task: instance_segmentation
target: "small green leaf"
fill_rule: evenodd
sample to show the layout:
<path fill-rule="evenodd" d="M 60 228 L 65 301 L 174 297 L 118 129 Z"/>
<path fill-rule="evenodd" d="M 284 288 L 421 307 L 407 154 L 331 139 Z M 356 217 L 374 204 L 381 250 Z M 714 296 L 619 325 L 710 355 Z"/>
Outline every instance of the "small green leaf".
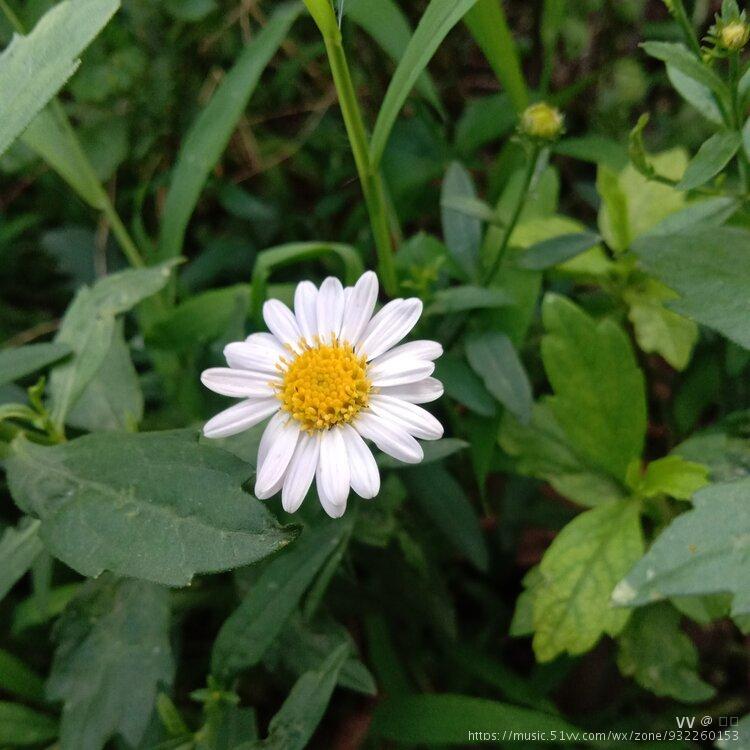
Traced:
<path fill-rule="evenodd" d="M 599 235 L 589 232 L 581 232 L 562 235 L 534 244 L 518 257 L 516 263 L 517 267 L 533 270 L 543 270 L 557 265 L 577 256 L 595 246 L 601 239 Z"/>
<path fill-rule="evenodd" d="M 723 125 L 724 121 L 721 111 L 717 105 L 715 97 L 710 88 L 704 84 L 699 82 L 672 65 L 667 64 L 666 69 L 669 80 L 680 95 L 702 115 L 716 125 Z"/>
<path fill-rule="evenodd" d="M 225 570 L 252 563 L 284 547 L 294 536 L 294 531 L 280 528 L 264 506 L 240 488 L 248 473 L 247 465 L 224 450 L 198 443 L 192 430 L 137 434 L 107 433 L 89 435 L 55 447 L 41 447 L 21 438 L 13 442 L 12 453 L 6 462 L 10 491 L 17 504 L 42 520 L 40 534 L 51 553 L 84 576 L 96 577 L 105 570 L 175 586 L 187 585 L 196 573 Z"/>
<path fill-rule="evenodd" d="M 132 746 L 138 746 L 149 723 L 159 686 L 171 685 L 174 668 L 169 637 L 169 593 L 167 589 L 144 581 L 123 580 L 107 575 L 86 584 L 80 595 L 66 610 L 56 630 L 57 647 L 47 688 L 49 698 L 63 702 L 60 743 L 65 750 L 85 750 L 103 747 L 109 738 L 119 734 Z"/>
<path fill-rule="evenodd" d="M 18 704 L 0 701 L 0 744 L 11 747 L 15 747 L 47 743 L 55 739 L 58 735 L 58 723 L 54 718 Z"/>
<path fill-rule="evenodd" d="M 637 483 L 635 489 L 645 497 L 651 497 L 661 494 L 666 494 L 674 498 L 686 500 L 690 499 L 694 493 L 706 486 L 709 482 L 708 477 L 709 469 L 701 464 L 688 461 L 676 455 L 672 455 L 649 463 L 644 474 Z"/>
<path fill-rule="evenodd" d="M 244 669 L 257 664 L 298 605 L 302 596 L 326 561 L 334 552 L 348 530 L 348 522 L 329 521 L 316 528 L 307 528 L 295 543 L 268 564 L 239 606 L 224 623 L 214 643 L 211 664 L 213 674 L 226 681 Z"/>
<path fill-rule="evenodd" d="M 742 136 L 735 131 L 719 131 L 704 142 L 688 165 L 683 177 L 675 187 L 679 190 L 690 190 L 699 187 L 721 172 L 738 151 L 742 142 Z"/>
<path fill-rule="evenodd" d="M 441 290 L 435 293 L 433 302 L 425 309 L 425 315 L 442 315 L 476 309 L 490 309 L 507 306 L 514 304 L 514 300 L 505 290 L 466 285 L 462 285 Z"/>
<path fill-rule="evenodd" d="M 472 368 L 482 379 L 486 388 L 498 401 L 526 424 L 531 418 L 532 399 L 531 385 L 523 365 L 508 336 L 498 332 L 491 332 L 471 337 L 466 344 L 467 357 Z"/>
<path fill-rule="evenodd" d="M 732 615 L 750 614 L 750 558 L 747 553 L 750 542 L 750 512 L 748 514 L 749 478 L 733 482 L 711 485 L 699 491 L 693 499 L 694 509 L 677 517 L 659 536 L 647 553 L 618 585 L 612 598 L 616 604 L 630 607 L 639 606 L 671 596 L 698 595 L 725 592 L 734 594 Z"/>
<path fill-rule="evenodd" d="M 618 639 L 618 667 L 624 675 L 633 677 L 641 686 L 659 696 L 668 696 L 680 701 L 689 703 L 706 701 L 714 696 L 715 690 L 697 675 L 698 653 L 692 641 L 680 628 L 680 613 L 667 604 L 658 604 L 634 612 L 627 626 Z"/>
<path fill-rule="evenodd" d="M 603 634 L 617 635 L 625 625 L 630 614 L 628 610 L 614 608 L 609 601 L 613 590 L 621 578 L 644 553 L 644 541 L 640 522 L 638 502 L 624 500 L 604 504 L 580 514 L 561 531 L 545 553 L 539 568 L 541 577 L 533 598 L 534 651 L 539 661 L 548 661 L 565 652 L 575 655 L 584 653 L 593 647 Z"/>
<path fill-rule="evenodd" d="M 461 356 L 450 354 L 444 354 L 436 363 L 435 375 L 443 384 L 446 394 L 480 416 L 491 417 L 497 413 L 497 404 L 490 393 L 484 386 L 481 379 L 469 366 Z"/>
<path fill-rule="evenodd" d="M 70 354 L 71 348 L 63 343 L 42 343 L 40 344 L 30 344 L 16 348 L 0 350 L 0 386 L 20 379 L 40 370 Z"/>
<path fill-rule="evenodd" d="M 40 522 L 36 520 L 24 519 L 17 528 L 7 527 L 0 538 L 0 601 L 4 598 L 11 588 L 29 569 L 44 547 L 39 537 Z"/>
<path fill-rule="evenodd" d="M 0 649 L 0 684 L 4 692 L 26 699 L 37 702 L 44 702 L 44 682 L 39 676 L 25 665 L 22 661 L 6 651 Z"/>
<path fill-rule="evenodd" d="M 441 216 L 444 242 L 452 258 L 469 279 L 476 279 L 478 274 L 479 253 L 482 240 L 482 222 L 474 217 L 448 207 L 447 203 L 456 198 L 474 200 L 478 197 L 470 174 L 460 162 L 453 161 L 449 166 L 442 184 L 441 193 Z"/>

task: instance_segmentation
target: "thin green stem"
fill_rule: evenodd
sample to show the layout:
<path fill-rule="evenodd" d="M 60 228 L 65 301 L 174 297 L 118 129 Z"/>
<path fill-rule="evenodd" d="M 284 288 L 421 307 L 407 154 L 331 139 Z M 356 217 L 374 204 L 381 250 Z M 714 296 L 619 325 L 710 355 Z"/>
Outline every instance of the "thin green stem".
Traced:
<path fill-rule="evenodd" d="M 741 108 L 739 98 L 738 86 L 740 78 L 740 67 L 739 52 L 731 52 L 729 59 L 729 71 L 730 87 L 732 102 L 732 119 L 734 128 L 741 134 L 743 125 Z M 746 195 L 750 192 L 750 164 L 744 147 L 742 145 L 737 152 L 737 164 L 740 181 L 743 190 Z"/>
<path fill-rule="evenodd" d="M 540 144 L 534 144 L 531 148 L 520 192 L 509 221 L 505 227 L 500 245 L 496 254 L 482 280 L 484 286 L 489 285 L 497 274 L 508 248 L 511 237 L 526 202 L 533 177 L 535 173 L 542 150 Z"/>
<path fill-rule="evenodd" d="M 698 57 L 702 59 L 700 44 L 697 39 L 693 25 L 688 17 L 682 0 L 671 0 L 671 2 L 666 3 L 668 8 L 680 27 L 686 42 L 690 48 Z"/>
<path fill-rule="evenodd" d="M 20 34 L 24 33 L 23 25 L 19 18 L 10 6 L 5 0 L 0 0 L 0 8 L 15 31 Z"/>

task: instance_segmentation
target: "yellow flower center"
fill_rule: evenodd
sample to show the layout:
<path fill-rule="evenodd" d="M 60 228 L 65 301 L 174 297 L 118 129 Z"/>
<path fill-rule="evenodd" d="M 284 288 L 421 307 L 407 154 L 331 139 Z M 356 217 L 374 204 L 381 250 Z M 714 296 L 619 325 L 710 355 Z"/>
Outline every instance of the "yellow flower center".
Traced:
<path fill-rule="evenodd" d="M 366 359 L 356 355 L 349 343 L 336 341 L 329 345 L 318 344 L 312 348 L 303 343 L 303 351 L 290 361 L 282 357 L 282 364 L 278 365 L 283 377 L 282 383 L 277 389 L 277 397 L 281 402 L 281 408 L 299 422 L 302 428 L 309 432 L 328 429 L 336 425 L 350 422 L 360 410 L 368 405 L 371 384 L 366 375 Z"/>

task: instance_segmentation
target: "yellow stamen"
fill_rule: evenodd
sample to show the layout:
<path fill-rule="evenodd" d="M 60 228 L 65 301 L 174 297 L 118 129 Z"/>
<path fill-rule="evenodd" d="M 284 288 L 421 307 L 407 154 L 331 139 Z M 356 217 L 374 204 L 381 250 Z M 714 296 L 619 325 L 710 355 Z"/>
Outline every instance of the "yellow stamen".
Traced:
<path fill-rule="evenodd" d="M 276 395 L 282 404 L 281 408 L 299 422 L 302 428 L 309 432 L 328 429 L 336 425 L 350 422 L 360 410 L 368 405 L 371 385 L 366 375 L 366 359 L 357 355 L 349 344 L 335 340 L 330 345 L 316 342 L 316 346 L 310 347 L 304 343 L 300 344 L 303 352 L 290 361 L 285 360 L 281 368 L 283 379 Z"/>

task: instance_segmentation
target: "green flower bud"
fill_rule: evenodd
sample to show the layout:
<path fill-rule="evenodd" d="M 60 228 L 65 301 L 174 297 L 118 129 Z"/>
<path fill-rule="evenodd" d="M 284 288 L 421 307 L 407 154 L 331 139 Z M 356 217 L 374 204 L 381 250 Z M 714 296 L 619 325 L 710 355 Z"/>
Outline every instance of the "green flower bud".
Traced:
<path fill-rule="evenodd" d="M 750 38 L 750 26 L 741 20 L 737 20 L 723 26 L 720 32 L 720 41 L 723 47 L 731 51 L 737 51 L 742 49 L 747 43 Z"/>
<path fill-rule="evenodd" d="M 538 102 L 527 107 L 521 116 L 519 127 L 521 133 L 531 138 L 546 141 L 552 141 L 559 137 L 563 131 L 564 119 L 562 113 L 556 108 L 544 102 Z"/>

